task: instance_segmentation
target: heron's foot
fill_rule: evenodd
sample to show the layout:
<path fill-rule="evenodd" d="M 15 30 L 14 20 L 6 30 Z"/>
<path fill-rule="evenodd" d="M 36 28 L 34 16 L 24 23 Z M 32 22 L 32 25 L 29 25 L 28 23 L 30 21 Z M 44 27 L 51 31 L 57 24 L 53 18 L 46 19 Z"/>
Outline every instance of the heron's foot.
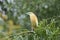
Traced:
<path fill-rule="evenodd" d="M 31 33 L 35 33 L 35 31 L 30 31 Z"/>

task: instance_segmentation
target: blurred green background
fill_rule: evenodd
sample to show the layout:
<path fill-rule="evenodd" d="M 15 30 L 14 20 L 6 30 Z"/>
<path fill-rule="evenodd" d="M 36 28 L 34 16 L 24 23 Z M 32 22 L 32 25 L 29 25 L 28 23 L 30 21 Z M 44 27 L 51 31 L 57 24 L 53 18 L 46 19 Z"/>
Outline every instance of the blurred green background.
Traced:
<path fill-rule="evenodd" d="M 60 40 L 60 0 L 0 0 L 0 40 Z M 27 18 L 25 14 L 28 12 L 33 12 L 37 15 L 39 23 L 38 29 L 37 27 L 34 31 L 36 32 L 34 33 L 29 33 L 26 31 L 29 31 L 31 26 L 29 24 L 29 20 L 30 22 L 29 15 Z"/>

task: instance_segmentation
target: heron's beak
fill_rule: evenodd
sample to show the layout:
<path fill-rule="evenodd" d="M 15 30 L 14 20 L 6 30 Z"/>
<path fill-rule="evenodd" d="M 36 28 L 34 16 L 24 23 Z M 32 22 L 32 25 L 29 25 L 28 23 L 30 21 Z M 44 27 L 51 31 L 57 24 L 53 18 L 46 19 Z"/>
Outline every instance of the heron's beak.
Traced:
<path fill-rule="evenodd" d="M 29 13 L 25 13 L 26 17 L 29 17 Z"/>
<path fill-rule="evenodd" d="M 29 13 L 26 13 L 26 15 L 29 15 Z"/>

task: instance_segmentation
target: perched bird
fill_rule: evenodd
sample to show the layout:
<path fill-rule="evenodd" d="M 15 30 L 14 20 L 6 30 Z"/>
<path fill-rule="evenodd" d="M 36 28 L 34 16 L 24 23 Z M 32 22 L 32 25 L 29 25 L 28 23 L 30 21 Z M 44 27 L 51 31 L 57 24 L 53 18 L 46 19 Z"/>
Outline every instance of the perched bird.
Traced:
<path fill-rule="evenodd" d="M 29 12 L 25 14 L 29 15 L 31 24 L 31 28 L 33 32 L 35 28 L 38 27 L 38 19 L 36 15 L 32 12 Z"/>

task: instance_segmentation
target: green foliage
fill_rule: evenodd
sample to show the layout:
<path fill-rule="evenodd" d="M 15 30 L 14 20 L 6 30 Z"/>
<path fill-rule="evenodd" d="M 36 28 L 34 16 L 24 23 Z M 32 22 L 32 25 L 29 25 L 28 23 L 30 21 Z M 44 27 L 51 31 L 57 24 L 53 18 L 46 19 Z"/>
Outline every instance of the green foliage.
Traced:
<path fill-rule="evenodd" d="M 40 37 L 41 40 L 45 39 L 44 40 L 59 40 L 58 36 L 60 32 L 59 32 L 60 29 L 59 28 L 58 26 L 56 26 L 56 22 L 55 19 L 51 19 L 50 23 L 48 24 L 48 21 L 45 19 L 45 20 L 41 21 L 39 25 L 39 28 L 36 29 L 36 32 L 37 34 Z M 42 38 L 42 39 L 41 38 Z M 58 38 L 58 39 L 57 38 Z"/>

